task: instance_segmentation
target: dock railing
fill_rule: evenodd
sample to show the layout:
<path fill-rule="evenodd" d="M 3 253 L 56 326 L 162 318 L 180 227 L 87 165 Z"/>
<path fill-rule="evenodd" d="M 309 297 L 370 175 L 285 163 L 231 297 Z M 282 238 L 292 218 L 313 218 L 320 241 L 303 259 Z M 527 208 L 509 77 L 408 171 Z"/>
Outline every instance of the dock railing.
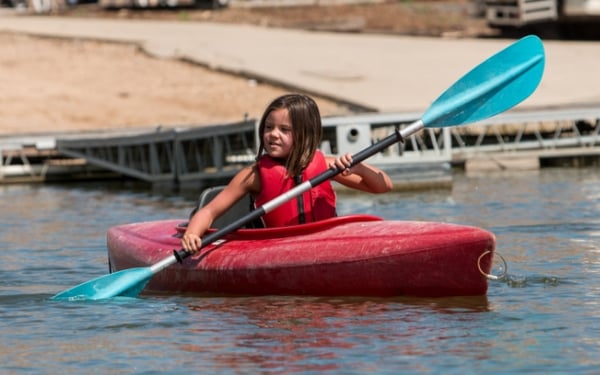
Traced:
<path fill-rule="evenodd" d="M 600 157 L 600 108 L 582 107 L 583 108 L 513 111 L 467 126 L 426 129 L 370 158 L 369 162 L 393 172 L 403 173 L 407 170 L 423 175 L 440 166 L 464 166 L 473 160 L 494 159 L 496 165 L 499 158 L 528 158 L 532 160 L 545 160 L 553 158 Z M 152 183 L 187 184 L 210 186 L 228 180 L 242 167 L 254 161 L 257 145 L 257 120 L 246 120 L 237 123 L 203 126 L 157 127 L 151 130 L 122 133 L 108 133 L 64 136 L 60 135 L 53 139 L 51 150 L 57 157 L 74 159 L 113 173 Z M 321 148 L 326 154 L 356 153 L 420 117 L 418 113 L 375 113 L 350 116 L 323 118 L 324 136 Z M 0 178 L 15 173 L 14 169 L 19 167 L 24 176 L 39 180 L 57 164 L 54 159 L 40 157 L 48 151 L 48 136 L 43 136 L 46 147 L 38 152 L 36 162 L 23 151 L 25 147 L 31 148 L 35 140 L 23 140 L 20 148 L 15 146 L 16 139 L 0 140 L 2 155 Z"/>

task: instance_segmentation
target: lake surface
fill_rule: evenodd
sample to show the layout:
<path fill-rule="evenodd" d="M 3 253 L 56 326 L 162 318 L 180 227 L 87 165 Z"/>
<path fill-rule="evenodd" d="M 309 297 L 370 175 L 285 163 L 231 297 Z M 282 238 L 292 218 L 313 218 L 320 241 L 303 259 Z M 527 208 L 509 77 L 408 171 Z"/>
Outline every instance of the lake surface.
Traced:
<path fill-rule="evenodd" d="M 340 195 L 339 214 L 370 213 L 389 219 L 440 221 L 479 226 L 497 234 L 497 250 L 509 265 L 506 279 L 490 282 L 488 296 L 435 299 L 395 298 L 391 299 L 290 297 L 207 298 L 175 296 L 146 296 L 136 299 L 120 298 L 97 302 L 69 302 L 49 300 L 53 294 L 107 273 L 105 234 L 110 226 L 131 222 L 187 217 L 196 197 L 180 197 L 121 187 L 106 187 L 98 183 L 36 186 L 32 185 L 0 186 L 0 372 L 7 374 L 112 374 L 251 373 L 354 374 L 441 373 L 445 374 L 518 373 L 592 374 L 600 372 L 600 169 L 547 169 L 537 172 L 475 176 L 456 175 L 452 190 L 396 193 L 378 196 L 362 195 Z"/>

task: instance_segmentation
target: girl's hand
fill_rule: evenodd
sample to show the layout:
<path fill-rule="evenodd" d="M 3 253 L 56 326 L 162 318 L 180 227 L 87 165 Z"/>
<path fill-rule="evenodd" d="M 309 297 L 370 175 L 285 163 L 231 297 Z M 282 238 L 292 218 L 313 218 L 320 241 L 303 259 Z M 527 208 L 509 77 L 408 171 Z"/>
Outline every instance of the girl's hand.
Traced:
<path fill-rule="evenodd" d="M 202 245 L 202 241 L 200 237 L 196 234 L 185 232 L 181 240 L 181 245 L 188 253 L 193 254 L 197 252 L 201 249 Z"/>
<path fill-rule="evenodd" d="M 346 154 L 341 156 L 335 159 L 329 166 L 333 169 L 340 169 L 342 170 L 341 174 L 345 176 L 346 176 L 352 173 L 351 169 L 350 171 L 350 167 L 352 164 L 352 155 L 349 153 Z"/>

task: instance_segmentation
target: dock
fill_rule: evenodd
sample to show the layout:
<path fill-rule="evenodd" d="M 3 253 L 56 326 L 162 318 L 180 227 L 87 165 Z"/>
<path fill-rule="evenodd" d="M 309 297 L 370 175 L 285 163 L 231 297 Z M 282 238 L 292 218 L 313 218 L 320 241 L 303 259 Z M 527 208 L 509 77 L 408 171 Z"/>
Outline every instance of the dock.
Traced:
<path fill-rule="evenodd" d="M 0 183 L 67 181 L 85 179 L 127 178 L 142 181 L 152 185 L 207 187 L 225 183 L 238 171 L 254 161 L 257 147 L 257 120 L 250 119 L 236 123 L 167 128 L 158 127 L 127 132 L 109 132 L 90 134 L 66 134 L 0 138 L 0 151 L 2 158 L 0 169 Z M 467 126 L 426 129 L 370 158 L 369 162 L 385 170 L 392 176 L 397 189 L 451 186 L 453 167 L 472 173 L 509 170 L 531 170 L 553 166 L 577 166 L 597 165 L 600 155 L 600 107 L 582 107 L 578 108 L 535 111 L 531 110 L 510 112 Z M 341 117 L 323 118 L 324 134 L 321 149 L 328 154 L 356 153 L 401 128 L 419 119 L 420 113 L 380 113 Z"/>

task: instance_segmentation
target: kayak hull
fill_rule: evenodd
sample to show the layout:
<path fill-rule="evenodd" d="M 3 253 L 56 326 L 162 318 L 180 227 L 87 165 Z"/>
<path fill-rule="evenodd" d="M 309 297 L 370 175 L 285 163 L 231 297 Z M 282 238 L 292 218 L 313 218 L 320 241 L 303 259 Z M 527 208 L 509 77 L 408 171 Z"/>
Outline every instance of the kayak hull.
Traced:
<path fill-rule="evenodd" d="M 151 293 L 185 293 L 219 295 L 301 295 L 324 296 L 424 296 L 431 297 L 485 295 L 488 285 L 486 275 L 490 272 L 495 244 L 494 234 L 479 228 L 445 223 L 406 221 L 385 221 L 368 215 L 354 215 L 335 218 L 315 223 L 282 228 L 260 229 L 241 229 L 206 247 L 200 252 L 155 274 L 143 291 Z M 135 267 L 148 267 L 167 257 L 180 247 L 180 239 L 185 228 L 181 226 L 182 220 L 166 220 L 122 225 L 110 228 L 107 236 L 109 263 L 112 272 Z"/>

